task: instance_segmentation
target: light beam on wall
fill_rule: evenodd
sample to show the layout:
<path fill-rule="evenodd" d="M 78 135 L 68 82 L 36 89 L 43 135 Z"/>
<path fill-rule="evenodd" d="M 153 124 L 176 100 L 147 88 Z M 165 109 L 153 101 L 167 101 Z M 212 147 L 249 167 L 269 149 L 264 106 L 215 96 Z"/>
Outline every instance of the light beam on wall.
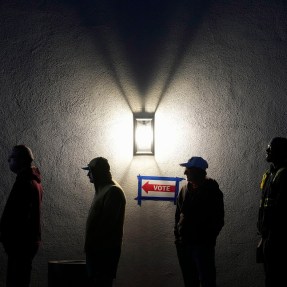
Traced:
<path fill-rule="evenodd" d="M 134 155 L 154 155 L 154 116 L 150 114 L 134 114 Z"/>

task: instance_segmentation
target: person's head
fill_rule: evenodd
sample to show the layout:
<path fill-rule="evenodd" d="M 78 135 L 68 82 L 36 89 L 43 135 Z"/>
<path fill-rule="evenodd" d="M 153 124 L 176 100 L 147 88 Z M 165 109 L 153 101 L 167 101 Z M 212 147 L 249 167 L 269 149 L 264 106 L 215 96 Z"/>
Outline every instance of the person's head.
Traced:
<path fill-rule="evenodd" d="M 92 159 L 86 167 L 83 167 L 84 170 L 88 170 L 88 176 L 90 180 L 90 182 L 95 184 L 95 186 L 97 186 L 110 182 L 112 178 L 110 170 L 110 166 L 107 159 L 102 157 L 97 157 L 93 159 Z"/>
<path fill-rule="evenodd" d="M 277 164 L 278 163 L 282 162 L 286 162 L 287 158 L 287 138 L 279 137 L 274 137 L 270 142 L 266 150 L 266 161 L 269 162 Z"/>
<path fill-rule="evenodd" d="M 182 163 L 179 165 L 185 167 L 185 171 L 184 174 L 186 175 L 187 179 L 189 182 L 198 183 L 205 179 L 207 172 L 206 174 L 206 170 L 208 167 L 208 162 L 201 157 L 194 156 L 196 157 L 192 157 L 187 161 L 188 162 Z"/>
<path fill-rule="evenodd" d="M 15 146 L 14 146 L 8 158 L 9 167 L 12 172 L 17 173 L 29 167 L 31 167 L 32 162 L 34 158 L 33 154 L 30 148 L 24 145 L 17 145 Z"/>

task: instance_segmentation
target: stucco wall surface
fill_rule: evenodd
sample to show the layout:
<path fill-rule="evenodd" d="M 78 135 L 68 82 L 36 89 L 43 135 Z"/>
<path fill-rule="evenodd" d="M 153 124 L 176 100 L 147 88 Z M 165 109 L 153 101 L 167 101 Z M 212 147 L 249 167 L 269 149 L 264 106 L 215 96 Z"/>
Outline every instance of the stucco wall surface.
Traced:
<path fill-rule="evenodd" d="M 35 163 L 42 171 L 44 188 L 43 211 L 43 244 L 34 261 L 32 287 L 46 287 L 48 260 L 84 259 L 83 247 L 85 222 L 94 191 L 81 167 L 94 157 L 103 156 L 109 160 L 114 178 L 121 184 L 126 193 L 127 201 L 124 241 L 116 285 L 138 287 L 146 286 L 161 287 L 183 286 L 174 246 L 173 225 L 175 206 L 172 202 L 147 201 L 137 206 L 137 175 L 148 175 L 182 177 L 184 169 L 177 165 L 194 155 L 204 156 L 209 163 L 208 175 L 217 180 L 224 194 L 226 217 L 226 223 L 218 239 L 216 251 L 218 287 L 261 287 L 263 283 L 263 267 L 255 263 L 255 248 L 257 243 L 256 220 L 260 195 L 259 188 L 262 173 L 267 167 L 264 158 L 266 145 L 273 136 L 286 136 L 287 83 L 286 79 L 287 39 L 286 4 L 282 1 L 193 1 L 157 1 L 157 5 L 140 7 L 144 14 L 139 14 L 139 8 L 126 1 L 127 7 L 113 7 L 115 1 L 106 1 L 104 5 L 92 6 L 91 1 L 13 1 L 0 1 L 0 38 L 1 42 L 0 153 L 0 211 L 1 215 L 15 177 L 8 169 L 7 158 L 13 145 L 23 143 L 31 147 L 36 157 Z M 155 156 L 132 157 L 133 112 L 155 112 Z M 0 246 L 0 286 L 4 286 L 6 266 L 4 250 Z"/>

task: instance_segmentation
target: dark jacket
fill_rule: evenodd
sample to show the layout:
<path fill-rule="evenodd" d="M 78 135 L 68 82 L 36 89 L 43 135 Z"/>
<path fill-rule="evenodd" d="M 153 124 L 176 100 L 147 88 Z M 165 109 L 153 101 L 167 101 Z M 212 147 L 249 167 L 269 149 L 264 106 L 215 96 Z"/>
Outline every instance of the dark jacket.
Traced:
<path fill-rule="evenodd" d="M 216 239 L 224 224 L 224 209 L 223 194 L 219 188 L 218 184 L 215 180 L 207 178 L 203 184 L 194 190 L 190 182 L 182 188 L 177 199 L 177 205 L 175 217 L 175 232 L 176 242 L 192 243 L 197 244 L 207 244 L 216 245 Z"/>
<path fill-rule="evenodd" d="M 41 183 L 41 178 L 39 170 L 35 167 L 31 167 L 18 174 L 15 182 L 9 196 L 0 221 L 0 239 L 2 242 L 6 251 L 12 248 L 23 246 L 24 247 L 28 245 L 37 244 L 41 243 L 41 206 L 43 190 Z"/>
<path fill-rule="evenodd" d="M 106 248 L 114 248 L 121 247 L 123 234 L 126 200 L 124 192 L 118 183 L 113 180 L 108 184 L 98 187 L 97 191 L 95 194 L 94 199 L 89 212 L 86 225 L 85 252 L 89 253 Z"/>
<path fill-rule="evenodd" d="M 285 246 L 286 244 L 287 237 L 284 232 L 286 224 L 287 216 L 287 210 L 286 206 L 287 198 L 287 167 L 282 166 L 282 167 L 276 169 L 272 168 L 264 174 L 263 179 L 261 184 L 262 194 L 260 204 L 257 226 L 260 233 L 263 239 L 267 239 L 271 243 L 275 245 L 281 243 Z"/>

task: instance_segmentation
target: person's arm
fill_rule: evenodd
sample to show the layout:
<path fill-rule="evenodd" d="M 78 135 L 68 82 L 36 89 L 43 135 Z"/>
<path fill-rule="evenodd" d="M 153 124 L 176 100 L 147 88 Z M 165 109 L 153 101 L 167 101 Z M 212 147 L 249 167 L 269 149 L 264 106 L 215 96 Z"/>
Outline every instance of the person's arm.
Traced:
<path fill-rule="evenodd" d="M 282 171 L 274 181 L 272 184 L 272 189 L 273 187 L 276 191 L 276 196 L 273 200 L 271 207 L 272 211 L 271 218 L 271 222 L 270 226 L 271 232 L 270 236 L 283 239 L 282 229 L 283 231 L 286 225 L 287 215 L 287 210 L 286 206 L 287 200 L 287 168 Z M 286 236 L 284 240 L 285 242 L 286 238 Z"/>
<path fill-rule="evenodd" d="M 212 204 L 213 208 L 213 218 L 212 216 L 213 221 L 213 225 L 214 235 L 217 236 L 223 227 L 224 225 L 224 217 L 225 213 L 224 208 L 224 199 L 222 191 L 218 188 L 215 193 Z"/>
<path fill-rule="evenodd" d="M 33 181 L 31 184 L 32 184 L 31 191 L 31 201 L 29 213 L 29 224 L 31 228 L 31 239 L 36 242 L 41 240 L 41 212 L 42 192 L 42 188 L 41 184 L 38 183 Z"/>
<path fill-rule="evenodd" d="M 112 237 L 117 236 L 122 232 L 123 222 L 124 222 L 125 210 L 126 200 L 122 190 L 113 185 L 107 193 L 104 198 L 102 209 L 100 213 L 100 217 L 97 221 L 98 224 L 97 229 L 98 230 L 97 235 L 98 239 L 105 240 Z"/>
<path fill-rule="evenodd" d="M 109 191 L 105 197 L 104 202 L 104 210 L 107 212 L 104 212 L 103 217 L 104 221 L 108 224 L 113 224 L 118 218 L 122 214 L 123 210 L 125 207 L 125 200 L 124 196 L 122 192 L 119 188 L 115 187 L 112 187 Z"/>
<path fill-rule="evenodd" d="M 184 197 L 184 195 L 186 191 L 186 187 L 182 187 L 179 193 L 176 203 L 175 221 L 174 228 L 175 241 L 177 242 L 180 238 L 179 225 L 180 221 L 184 220 L 183 219 L 182 208 Z"/>

